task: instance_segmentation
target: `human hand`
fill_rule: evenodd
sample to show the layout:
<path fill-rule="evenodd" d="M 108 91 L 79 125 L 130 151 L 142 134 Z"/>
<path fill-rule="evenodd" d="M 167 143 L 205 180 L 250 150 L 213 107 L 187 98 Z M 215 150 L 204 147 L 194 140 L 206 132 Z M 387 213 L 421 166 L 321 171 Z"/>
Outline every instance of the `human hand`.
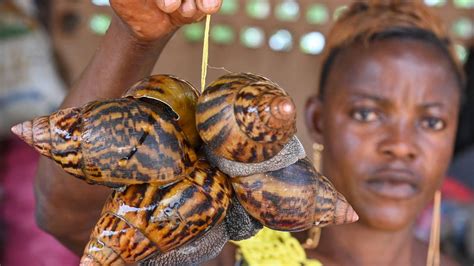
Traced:
<path fill-rule="evenodd" d="M 218 11 L 221 5 L 223 0 L 110 0 L 110 4 L 115 12 L 120 18 L 123 23 L 138 41 L 149 42 L 155 41 L 173 31 L 183 25 L 193 23 L 199 21 L 207 14 L 212 14 Z"/>

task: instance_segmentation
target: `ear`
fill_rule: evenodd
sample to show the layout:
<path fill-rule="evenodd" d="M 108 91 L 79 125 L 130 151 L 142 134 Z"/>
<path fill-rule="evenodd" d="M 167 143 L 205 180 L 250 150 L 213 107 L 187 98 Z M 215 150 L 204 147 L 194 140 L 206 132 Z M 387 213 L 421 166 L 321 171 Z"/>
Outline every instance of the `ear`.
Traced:
<path fill-rule="evenodd" d="M 311 139 L 316 142 L 322 143 L 322 103 L 318 96 L 314 95 L 309 98 L 306 103 L 305 110 L 305 120 Z"/>

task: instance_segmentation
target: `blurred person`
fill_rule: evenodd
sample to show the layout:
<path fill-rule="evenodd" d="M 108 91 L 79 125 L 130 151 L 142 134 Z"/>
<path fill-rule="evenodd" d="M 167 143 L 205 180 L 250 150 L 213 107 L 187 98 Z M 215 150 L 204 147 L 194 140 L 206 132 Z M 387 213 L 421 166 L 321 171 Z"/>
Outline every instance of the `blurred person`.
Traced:
<path fill-rule="evenodd" d="M 465 70 L 467 77 L 465 96 L 461 109 L 459 119 L 459 125 L 457 134 L 455 155 L 451 166 L 450 167 L 449 174 L 472 189 L 474 189 L 474 109 L 474 42 L 469 50 L 469 55 L 465 65 Z"/>
<path fill-rule="evenodd" d="M 22 9 L 12 0 L 6 0 L 0 3 L 1 21 L 0 38 L 0 111 L 1 116 L 0 125 L 0 138 L 10 137 L 10 127 L 19 122 L 32 117 L 49 113 L 57 108 L 65 95 L 64 84 L 56 69 L 50 42 L 47 34 L 32 10 L 35 6 L 31 1 L 25 7 L 26 11 Z"/>
<path fill-rule="evenodd" d="M 52 237 L 39 229 L 35 223 L 34 212 L 34 197 L 32 186 L 38 160 L 38 155 L 26 145 L 10 134 L 10 127 L 22 120 L 49 113 L 57 108 L 65 95 L 64 84 L 56 69 L 50 42 L 47 33 L 40 22 L 36 17 L 36 9 L 32 1 L 21 1 L 5 0 L 0 2 L 0 135 L 0 155 L 2 159 L 0 165 L 0 206 L 1 234 L 2 240 L 0 265 L 74 265 L 78 263 L 78 258 Z M 46 10 L 49 6 L 41 5 L 39 10 Z"/>
<path fill-rule="evenodd" d="M 464 67 L 467 77 L 466 88 L 460 112 L 458 129 L 454 157 L 448 172 L 452 182 L 458 184 L 452 188 L 453 199 L 442 203 L 446 206 L 442 209 L 445 214 L 445 220 L 448 225 L 444 234 L 445 241 L 444 246 L 463 260 L 466 265 L 472 265 L 474 261 L 474 206 L 473 208 L 474 197 L 472 192 L 474 188 L 474 88 L 474 43 L 472 43 L 469 50 L 469 55 Z M 468 190 L 471 196 L 466 198 Z"/>

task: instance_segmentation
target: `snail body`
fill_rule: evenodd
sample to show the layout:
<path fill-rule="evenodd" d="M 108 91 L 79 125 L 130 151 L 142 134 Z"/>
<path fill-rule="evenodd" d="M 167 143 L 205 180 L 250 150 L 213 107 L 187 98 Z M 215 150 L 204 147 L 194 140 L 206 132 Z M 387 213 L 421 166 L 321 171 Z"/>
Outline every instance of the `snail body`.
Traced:
<path fill-rule="evenodd" d="M 197 157 L 190 143 L 183 132 L 178 122 L 180 117 L 187 118 L 184 114 L 179 116 L 167 105 L 157 98 L 166 94 L 170 87 L 149 87 L 146 92 L 141 86 L 148 86 L 150 81 L 146 80 L 142 83 L 137 83 L 124 98 L 90 102 L 82 107 L 64 109 L 47 116 L 37 118 L 20 124 L 12 128 L 12 131 L 44 155 L 51 158 L 67 172 L 88 182 L 105 185 L 112 187 L 120 187 L 127 185 L 148 183 L 158 185 L 165 185 L 183 178 L 187 169 L 192 166 Z M 165 84 L 174 82 L 167 76 L 162 75 L 152 77 L 155 84 L 159 81 Z M 195 90 L 191 87 L 187 87 L 192 99 L 196 100 Z M 192 113 L 194 105 L 188 103 Z M 187 88 L 180 85 L 183 90 Z M 194 100 L 185 98 L 190 102 Z"/>
<path fill-rule="evenodd" d="M 105 204 L 100 218 L 85 249 L 82 261 L 83 265 L 92 265 L 96 263 L 107 265 L 117 263 L 132 263 L 140 261 L 153 255 L 162 254 L 175 249 L 201 236 L 215 226 L 221 223 L 225 216 L 229 205 L 232 191 L 226 176 L 217 169 L 212 167 L 204 160 L 197 160 L 192 171 L 182 180 L 162 188 L 147 184 L 130 186 L 123 192 L 115 191 Z"/>
<path fill-rule="evenodd" d="M 272 157 L 267 160 L 257 163 L 245 163 L 229 160 L 214 154 L 212 150 L 207 147 L 204 147 L 207 158 L 223 172 L 231 177 L 238 176 L 245 176 L 277 170 L 287 167 L 293 164 L 297 161 L 306 157 L 306 154 L 304 148 L 296 136 L 294 136 L 283 146 L 282 150 Z"/>

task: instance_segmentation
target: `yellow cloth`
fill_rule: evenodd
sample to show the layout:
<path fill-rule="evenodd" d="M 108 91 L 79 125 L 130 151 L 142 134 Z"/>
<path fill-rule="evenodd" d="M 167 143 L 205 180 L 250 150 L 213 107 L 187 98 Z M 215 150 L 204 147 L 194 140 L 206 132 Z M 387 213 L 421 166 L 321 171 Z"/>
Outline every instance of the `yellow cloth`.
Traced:
<path fill-rule="evenodd" d="M 232 242 L 239 247 L 238 256 L 241 256 L 249 266 L 294 266 L 299 266 L 303 265 L 308 266 L 323 266 L 318 260 L 308 259 L 304 250 L 304 249 L 296 238 L 292 237 L 289 232 L 283 232 L 274 230 L 264 227 L 260 232 L 253 237 L 246 240 Z"/>

